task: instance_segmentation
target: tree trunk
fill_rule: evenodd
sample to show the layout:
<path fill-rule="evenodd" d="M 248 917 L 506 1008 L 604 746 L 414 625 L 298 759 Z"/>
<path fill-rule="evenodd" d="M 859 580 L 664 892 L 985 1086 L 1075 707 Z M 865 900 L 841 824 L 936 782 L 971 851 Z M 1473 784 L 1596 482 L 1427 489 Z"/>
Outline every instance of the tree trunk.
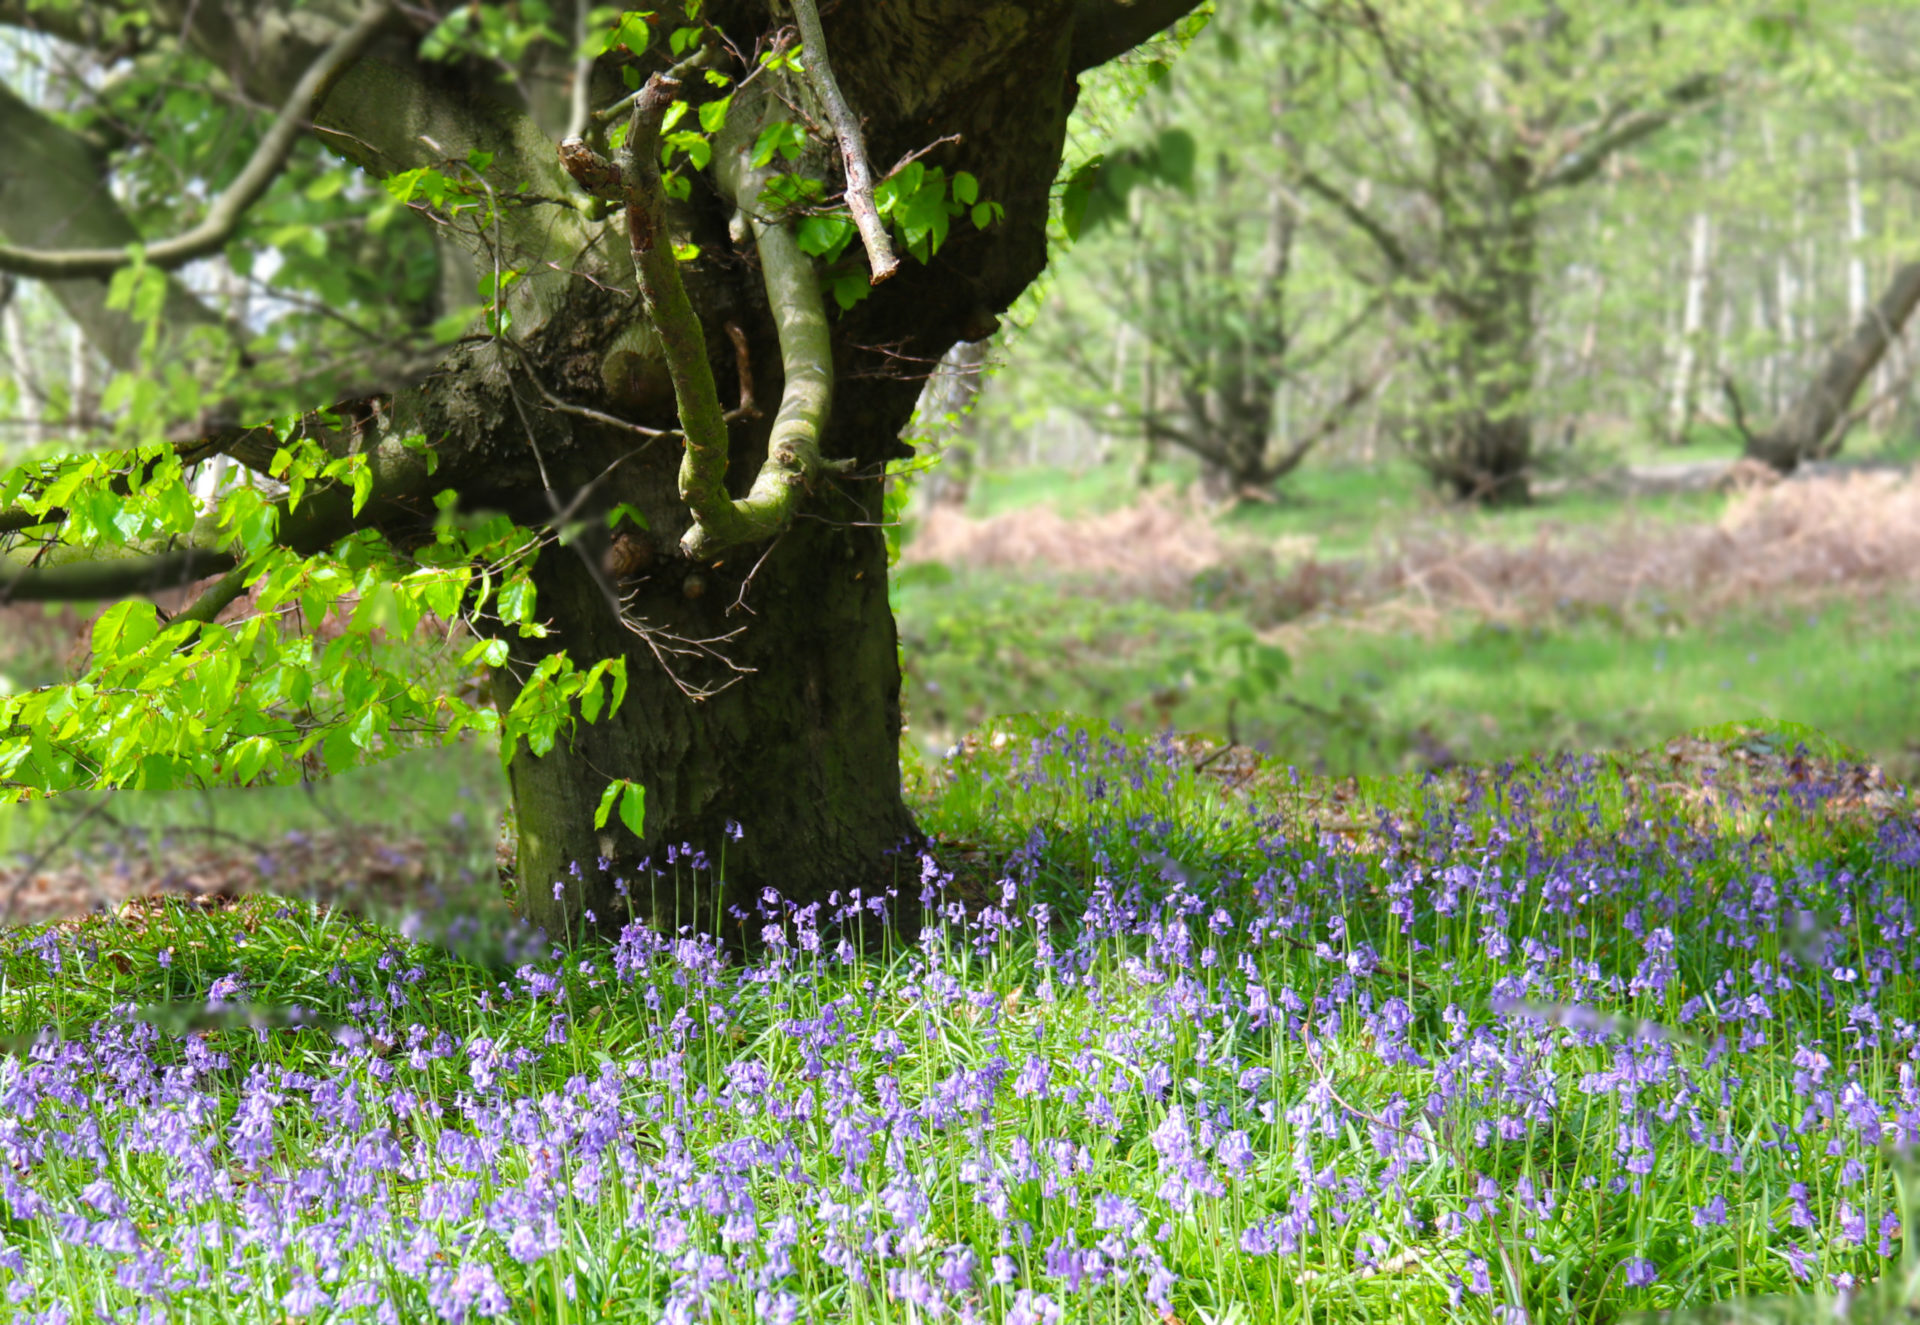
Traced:
<path fill-rule="evenodd" d="M 632 683 L 625 705 L 539 756 L 521 748 L 508 769 L 519 836 L 518 889 L 523 912 L 558 937 L 590 914 L 602 927 L 638 918 L 670 932 L 686 924 L 735 937 L 724 907 L 747 907 L 765 885 L 799 898 L 823 898 L 834 889 L 882 892 L 895 882 L 895 849 L 912 843 L 916 830 L 901 797 L 898 757 L 900 726 L 898 649 L 886 591 L 886 549 L 877 521 L 877 485 L 869 484 L 866 503 L 837 513 L 846 523 L 806 521 L 789 532 L 755 572 L 761 548 L 709 568 L 668 567 L 630 586 L 641 594 L 632 610 L 681 640 L 712 639 L 740 628 L 739 636 L 717 647 L 728 660 L 672 657 L 665 666 L 616 618 L 587 563 L 565 549 L 548 554 L 538 577 L 543 602 L 561 627 L 547 643 L 580 659 L 626 656 Z M 640 780 L 647 790 L 644 834 L 637 838 L 613 815 L 602 830 L 593 828 L 596 806 L 612 777 Z M 697 702 L 680 687 L 727 685 Z M 498 699 L 511 699 L 510 670 L 501 669 Z M 751 610 L 735 608 L 743 587 Z"/>
<path fill-rule="evenodd" d="M 1920 301 L 1920 262 L 1901 267 L 1879 300 L 1844 341 L 1834 347 L 1811 382 L 1770 431 L 1748 438 L 1747 455 L 1788 473 L 1801 462 L 1835 450 L 1849 404 L 1879 362 Z"/>
<path fill-rule="evenodd" d="M 1429 383 L 1432 416 L 1426 426 L 1432 430 L 1421 446 L 1421 461 L 1457 499 L 1495 506 L 1524 505 L 1529 501 L 1532 456 L 1533 318 L 1533 278 L 1530 266 L 1516 266 L 1494 278 L 1484 304 L 1461 331 L 1461 348 L 1452 359 L 1454 374 Z"/>
<path fill-rule="evenodd" d="M 821 453 L 851 468 L 814 483 L 794 524 L 776 538 L 689 563 L 676 546 L 689 517 L 677 494 L 678 445 L 649 446 L 617 468 L 584 516 L 631 502 L 651 526 L 546 551 L 536 577 L 548 639 L 512 642 L 512 664 L 496 674 L 496 699 L 505 703 L 544 654 L 563 648 L 576 666 L 625 657 L 630 691 L 617 711 L 574 725 L 544 754 L 519 748 L 508 766 L 518 832 L 517 890 L 524 913 L 556 936 L 640 919 L 661 927 L 719 928 L 730 941 L 757 942 L 737 921 L 766 887 L 803 902 L 912 882 L 889 912 L 909 923 L 919 887 L 899 851 L 918 839 L 900 787 L 900 657 L 888 600 L 881 485 L 886 461 L 912 454 L 899 440 L 925 382 L 909 365 L 937 361 L 958 341 L 980 341 L 1045 263 L 1047 204 L 1073 98 L 1067 7 L 1055 4 L 991 34 L 976 33 L 969 5 L 839 7 L 826 16 L 834 67 L 863 120 L 873 161 L 889 163 L 950 133 L 961 142 L 926 159 L 977 176 L 982 197 L 1004 203 L 1006 219 L 983 231 L 959 223 L 931 264 L 910 259 L 854 309 L 830 317 L 835 394 Z M 702 205 L 697 188 L 685 225 L 706 256 L 685 271 L 715 377 L 729 404 L 739 388 L 727 322 L 746 330 L 754 396 L 766 417 L 733 425 L 728 486 L 737 498 L 755 481 L 784 384 L 774 318 L 753 252 L 728 244 L 726 211 Z M 606 329 L 559 320 L 540 342 L 540 368 L 551 382 L 607 381 L 606 405 L 622 416 L 668 427 L 673 403 L 644 347 L 621 381 L 605 348 L 632 310 L 616 301 L 605 309 Z M 576 492 L 634 444 L 574 423 L 546 460 L 556 489 Z M 614 815 L 596 829 L 596 807 L 616 778 L 645 787 L 645 825 L 637 836 Z M 574 298 L 592 306 L 603 296 L 574 286 Z"/>
<path fill-rule="evenodd" d="M 1683 445 L 1693 420 L 1695 404 L 1695 390 L 1711 250 L 1711 219 L 1704 209 L 1693 215 L 1685 280 L 1681 321 L 1676 341 L 1666 429 L 1669 445 Z"/>
<path fill-rule="evenodd" d="M 982 8 L 971 0 L 867 0 L 798 14 L 764 0 L 716 0 L 703 8 L 700 58 L 731 67 L 727 96 L 708 79 L 669 76 L 665 51 L 610 53 L 588 69 L 577 107 L 564 91 L 580 74 L 568 49 L 534 43 L 511 90 L 492 59 L 422 60 L 417 21 L 433 11 L 380 6 L 352 28 L 363 52 L 320 81 L 310 117 L 326 145 L 380 180 L 455 164 L 487 193 L 487 222 L 438 214 L 435 229 L 480 271 L 513 272 L 491 314 L 433 367 L 354 404 L 353 449 L 407 456 L 404 490 L 353 515 L 398 539 L 423 537 L 435 504 L 552 533 L 535 564 L 533 618 L 472 623 L 508 646 L 491 679 L 496 702 L 537 713 L 506 751 L 519 836 L 518 891 L 524 912 L 556 937 L 637 920 L 722 929 L 767 886 L 803 902 L 891 886 L 899 848 L 915 836 L 898 775 L 900 660 L 887 597 L 881 485 L 926 373 L 957 341 L 981 341 L 1046 264 L 1049 207 L 1081 74 L 1191 11 L 1195 0 L 1046 0 Z M 950 207 L 951 225 L 892 270 L 876 226 L 837 259 L 807 259 L 751 159 L 755 138 L 792 115 L 812 130 L 794 170 L 859 212 L 859 177 L 910 157 L 958 198 L 963 171 L 987 208 Z M 40 177 L 0 177 L 0 232 L 15 240 L 121 250 L 141 236 L 113 204 L 85 142 L 0 90 L 0 136 Z M 305 6 L 298 22 L 237 22 L 226 7 L 162 0 L 150 8 L 256 99 L 277 101 L 339 49 L 323 6 Z M 680 90 L 715 127 L 702 159 L 680 161 L 673 192 L 658 178 L 657 140 L 633 138 L 623 165 L 598 156 L 587 104 L 610 110 L 650 71 L 628 121 L 634 134 Z M 130 319 L 107 304 L 108 281 L 72 278 L 49 287 L 114 365 L 140 356 Z M 619 661 L 626 671 L 620 702 L 539 705 L 552 669 Z M 812 16 L 805 71 L 785 72 L 740 53 L 773 50 Z M 594 824 L 623 782 L 645 790 L 644 822 Z M 183 324 L 219 322 L 176 282 L 168 294 Z M 822 278 L 841 291 L 874 273 L 858 302 L 829 314 Z"/>

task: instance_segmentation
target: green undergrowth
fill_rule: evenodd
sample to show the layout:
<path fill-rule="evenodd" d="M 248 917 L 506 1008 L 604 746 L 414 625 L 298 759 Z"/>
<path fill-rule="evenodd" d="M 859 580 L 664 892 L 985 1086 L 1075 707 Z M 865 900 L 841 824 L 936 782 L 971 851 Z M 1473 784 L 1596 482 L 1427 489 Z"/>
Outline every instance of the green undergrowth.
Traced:
<path fill-rule="evenodd" d="M 1256 631 L 1232 605 L 1175 607 L 1143 599 L 1109 599 L 1087 585 L 992 572 L 911 567 L 895 591 L 907 676 L 908 713 L 916 745 L 935 753 L 998 713 L 1068 711 L 1138 731 L 1169 727 L 1233 736 L 1307 770 L 1337 776 L 1491 762 L 1535 753 L 1633 748 L 1688 728 L 1749 718 L 1800 721 L 1829 732 L 1890 767 L 1906 770 L 1914 761 L 1916 686 L 1920 684 L 1920 607 L 1904 595 L 1745 607 L 1715 613 L 1568 611 L 1538 622 L 1508 626 L 1457 613 L 1398 630 L 1332 616 L 1280 633 Z"/>

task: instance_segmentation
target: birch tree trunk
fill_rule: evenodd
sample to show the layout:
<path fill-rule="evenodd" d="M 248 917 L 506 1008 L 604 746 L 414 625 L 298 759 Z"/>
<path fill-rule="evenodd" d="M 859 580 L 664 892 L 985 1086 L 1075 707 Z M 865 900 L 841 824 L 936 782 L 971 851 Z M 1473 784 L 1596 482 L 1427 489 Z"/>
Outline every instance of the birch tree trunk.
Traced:
<path fill-rule="evenodd" d="M 1696 398 L 1695 390 L 1712 244 L 1712 219 L 1704 209 L 1693 215 L 1680 323 L 1674 351 L 1667 417 L 1667 441 L 1673 445 L 1683 445 L 1693 420 Z"/>

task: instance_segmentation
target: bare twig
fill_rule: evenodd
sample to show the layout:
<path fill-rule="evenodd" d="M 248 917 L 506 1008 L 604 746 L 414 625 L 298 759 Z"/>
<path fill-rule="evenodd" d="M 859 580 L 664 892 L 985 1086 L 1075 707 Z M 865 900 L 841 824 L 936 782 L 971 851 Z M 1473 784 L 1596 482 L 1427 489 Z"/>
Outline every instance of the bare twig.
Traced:
<path fill-rule="evenodd" d="M 770 555 L 784 537 L 784 533 L 770 541 L 746 576 L 742 580 L 735 602 L 726 612 L 730 616 L 736 612 L 744 610 L 751 615 L 757 615 L 745 602 L 746 595 L 751 584 Z"/>
<path fill-rule="evenodd" d="M 467 338 L 477 342 L 497 343 L 506 347 L 518 357 L 531 382 L 547 407 L 553 411 L 589 420 L 637 434 L 650 440 L 673 434 L 671 430 L 661 430 L 641 425 L 595 409 L 570 402 L 556 395 L 545 384 L 524 347 L 511 337 L 502 335 Z"/>
<path fill-rule="evenodd" d="M 891 178 L 913 162 L 946 145 L 964 142 L 963 134 L 953 133 L 935 139 L 914 150 L 903 155 L 886 174 L 883 178 Z"/>
<path fill-rule="evenodd" d="M 838 139 L 846 175 L 846 199 L 869 259 L 872 284 L 877 285 L 894 276 L 899 264 L 874 201 L 872 171 L 860 126 L 831 71 L 824 34 L 815 0 L 793 0 L 793 7 L 804 50 L 804 67 L 810 83 L 825 107 Z"/>

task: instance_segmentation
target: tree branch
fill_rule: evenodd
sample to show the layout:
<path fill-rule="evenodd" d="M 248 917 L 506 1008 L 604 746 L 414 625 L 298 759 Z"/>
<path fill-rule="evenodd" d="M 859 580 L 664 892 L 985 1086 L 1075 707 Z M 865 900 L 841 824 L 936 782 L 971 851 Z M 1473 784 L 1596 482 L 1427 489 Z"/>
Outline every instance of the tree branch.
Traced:
<path fill-rule="evenodd" d="M 873 196 L 874 183 L 861 128 L 831 71 L 824 34 L 815 0 L 791 0 L 804 51 L 804 68 L 810 84 L 825 108 L 836 134 L 844 165 L 846 181 L 845 196 L 871 265 L 871 285 L 878 285 L 895 275 L 900 263 L 893 252 L 885 224 L 878 215 Z"/>
<path fill-rule="evenodd" d="M 1592 178 L 1611 156 L 1662 130 L 1686 110 L 1709 100 L 1718 87 L 1718 81 L 1707 75 L 1697 75 L 1668 90 L 1664 99 L 1666 104 L 1656 109 L 1643 109 L 1607 119 L 1575 140 L 1537 177 L 1536 191 L 1572 186 Z"/>
<path fill-rule="evenodd" d="M 96 561 L 77 561 L 41 568 L 0 567 L 0 602 L 97 601 L 165 591 L 232 568 L 236 560 L 230 552 L 190 548 L 161 553 Z"/>
<path fill-rule="evenodd" d="M 821 288 L 812 259 L 801 250 L 792 231 L 778 218 L 749 219 L 777 329 L 783 370 L 783 390 L 768 443 L 767 455 L 746 498 L 724 504 L 709 503 L 706 513 L 695 507 L 696 522 L 682 539 L 682 550 L 690 557 L 705 559 L 731 546 L 775 536 L 790 524 L 800 494 L 816 476 L 847 467 L 822 458 L 820 442 L 831 407 L 834 383 L 830 333 Z M 714 174 L 721 194 L 737 205 L 749 204 L 758 195 L 765 172 L 754 172 L 747 163 L 754 137 L 748 132 L 715 149 Z M 724 450 L 712 480 L 719 499 L 724 499 Z M 694 451 L 690 444 L 681 479 L 684 496 Z"/>
<path fill-rule="evenodd" d="M 1144 43 L 1194 10 L 1199 0 L 1077 0 L 1074 10 L 1074 26 L 1070 56 L 1070 70 L 1077 73 L 1107 62 Z"/>
<path fill-rule="evenodd" d="M 812 260 L 801 250 L 793 233 L 780 221 L 754 221 L 753 225 L 770 305 L 777 323 L 784 377 L 782 396 L 768 442 L 768 454 L 746 498 L 731 503 L 734 532 L 724 533 L 702 519 L 683 537 L 682 546 L 690 557 L 706 558 L 734 544 L 756 541 L 778 534 L 791 520 L 798 496 L 813 475 L 834 467 L 820 457 L 820 439 L 831 407 L 833 384 L 831 345 L 823 298 Z"/>
<path fill-rule="evenodd" d="M 183 234 L 146 247 L 145 258 L 150 265 L 169 271 L 223 249 L 248 211 L 281 172 L 312 115 L 340 75 L 366 50 L 391 15 L 391 0 L 378 0 L 306 70 L 239 176 L 211 205 L 204 219 Z M 0 245 L 0 269 L 46 281 L 106 277 L 131 262 L 127 251 L 108 249 L 37 249 Z"/>
<path fill-rule="evenodd" d="M 1366 399 L 1391 373 L 1394 364 L 1388 361 L 1363 377 L 1352 380 L 1342 397 L 1329 408 L 1315 427 L 1294 441 L 1285 452 L 1274 460 L 1263 464 L 1261 472 L 1261 486 L 1269 486 L 1295 469 L 1317 445 L 1337 431 L 1347 420 L 1348 413 Z"/>
<path fill-rule="evenodd" d="M 236 565 L 205 591 L 190 605 L 175 615 L 173 621 L 196 621 L 202 624 L 209 624 L 228 606 L 240 597 L 245 590 L 248 567 L 244 563 Z"/>
<path fill-rule="evenodd" d="M 278 503 L 278 544 L 304 557 L 323 550 L 356 529 L 420 517 L 416 502 L 433 486 L 427 454 L 388 435 L 363 450 L 374 483 L 360 511 L 354 511 L 355 495 L 350 485 L 336 481 L 310 489 L 296 508 L 284 497 Z M 203 547 L 186 547 L 120 556 L 114 548 L 97 560 L 85 560 L 86 549 L 65 548 L 58 551 L 73 558 L 51 566 L 19 567 L 0 559 L 0 601 L 86 601 L 163 591 L 236 568 L 239 560 L 229 551 Z M 344 454 L 357 443 L 344 431 L 331 438 L 318 438 L 332 454 Z M 238 594 L 213 604 L 232 586 L 215 585 L 202 600 L 213 616 Z M 49 511 L 32 522 L 51 523 L 65 514 Z M 22 515 L 15 507 L 0 519 Z"/>
<path fill-rule="evenodd" d="M 630 247 L 646 313 L 658 333 L 686 443 L 678 481 L 679 495 L 693 513 L 696 529 L 703 527 L 729 541 L 738 541 L 739 523 L 727 490 L 728 434 L 699 319 L 685 291 L 667 227 L 659 163 L 660 125 L 680 85 L 670 76 L 655 73 L 635 100 L 618 167 L 624 186 Z"/>
<path fill-rule="evenodd" d="M 0 236 L 24 244 L 104 248 L 121 255 L 140 235 L 103 180 L 100 161 L 86 140 L 21 99 L 9 88 L 0 83 L 0 141 L 5 143 L 6 171 L 19 186 L 0 188 Z M 109 287 L 104 280 L 48 282 L 46 290 L 115 369 L 128 369 L 141 363 L 147 329 L 125 309 L 108 307 Z M 170 334 L 182 336 L 198 328 L 223 328 L 222 318 L 175 279 L 169 279 L 161 319 Z"/>
<path fill-rule="evenodd" d="M 1396 236 L 1362 207 L 1314 171 L 1305 169 L 1300 176 L 1301 185 L 1332 205 L 1351 224 L 1369 239 L 1386 259 L 1396 274 L 1406 274 L 1412 266 L 1408 252 Z"/>

